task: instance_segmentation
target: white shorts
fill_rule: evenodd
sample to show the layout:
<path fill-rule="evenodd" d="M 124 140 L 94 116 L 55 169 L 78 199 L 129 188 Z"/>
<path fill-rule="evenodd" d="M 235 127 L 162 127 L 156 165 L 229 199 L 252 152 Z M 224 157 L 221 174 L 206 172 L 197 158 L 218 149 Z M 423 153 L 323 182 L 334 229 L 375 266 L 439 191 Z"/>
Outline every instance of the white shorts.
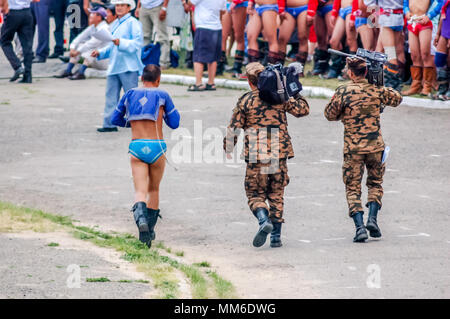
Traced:
<path fill-rule="evenodd" d="M 397 27 L 404 26 L 404 19 L 403 14 L 392 14 L 388 15 L 384 14 L 380 14 L 378 22 L 381 28 L 382 27 Z"/>

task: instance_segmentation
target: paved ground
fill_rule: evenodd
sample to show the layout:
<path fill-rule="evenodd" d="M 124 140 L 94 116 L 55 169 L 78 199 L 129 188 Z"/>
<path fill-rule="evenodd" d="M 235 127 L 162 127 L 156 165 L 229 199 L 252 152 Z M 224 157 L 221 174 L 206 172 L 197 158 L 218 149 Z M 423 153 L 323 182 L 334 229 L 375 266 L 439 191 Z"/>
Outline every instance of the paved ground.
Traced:
<path fill-rule="evenodd" d="M 256 228 L 256 221 L 248 209 L 243 189 L 244 164 L 238 163 L 210 163 L 194 162 L 194 136 L 194 121 L 198 121 L 196 127 L 202 135 L 208 128 L 223 131 L 240 92 L 221 89 L 214 93 L 187 94 L 186 87 L 163 85 L 171 94 L 182 115 L 182 137 L 176 139 L 169 130 L 164 130 L 173 163 L 177 161 L 178 140 L 184 140 L 192 151 L 189 161 L 168 166 L 162 188 L 161 208 L 164 219 L 157 224 L 157 236 L 169 246 L 185 251 L 186 258 L 192 262 L 206 260 L 218 268 L 219 273 L 234 283 L 240 296 L 252 298 L 343 298 L 450 297 L 450 239 L 447 233 L 450 223 L 450 169 L 450 112 L 403 107 L 386 110 L 383 116 L 383 134 L 392 151 L 385 178 L 384 206 L 380 216 L 383 238 L 363 244 L 352 244 L 353 223 L 347 216 L 344 188 L 341 179 L 342 143 L 342 124 L 328 122 L 322 117 L 326 100 L 310 100 L 311 114 L 308 118 L 289 120 L 296 156 L 289 164 L 291 182 L 286 192 L 286 223 L 283 230 L 285 247 L 276 250 L 265 247 L 257 250 L 250 245 Z M 94 130 L 101 122 L 104 100 L 105 80 L 90 80 L 79 82 L 51 79 L 38 79 L 32 86 L 11 84 L 4 80 L 0 80 L 0 199 L 73 217 L 88 225 L 97 225 L 102 229 L 135 233 L 135 227 L 129 210 L 133 201 L 133 190 L 127 152 L 130 132 L 124 129 L 117 133 L 102 135 Z M 205 139 L 203 149 L 209 143 Z"/>

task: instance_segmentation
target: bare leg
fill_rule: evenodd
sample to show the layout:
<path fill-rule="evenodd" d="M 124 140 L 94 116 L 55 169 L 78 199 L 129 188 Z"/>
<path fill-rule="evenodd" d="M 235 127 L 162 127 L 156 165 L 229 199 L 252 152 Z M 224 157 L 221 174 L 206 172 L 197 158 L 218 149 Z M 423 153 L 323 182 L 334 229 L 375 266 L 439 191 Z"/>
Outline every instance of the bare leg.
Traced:
<path fill-rule="evenodd" d="M 297 19 L 298 38 L 299 42 L 299 53 L 302 52 L 308 52 L 308 48 L 309 32 L 310 28 L 306 26 L 306 20 L 307 12 L 305 11 L 300 14 Z"/>
<path fill-rule="evenodd" d="M 146 202 L 147 195 L 147 191 L 149 186 L 149 165 L 141 161 L 135 157 L 131 155 L 131 166 L 134 184 L 135 190 L 135 202 Z"/>
<path fill-rule="evenodd" d="M 165 154 L 153 164 L 148 166 L 147 171 L 150 177 L 150 182 L 148 185 L 148 191 L 149 199 L 146 206 L 150 209 L 159 210 L 159 189 L 160 185 L 164 172 L 166 162 L 165 159 Z"/>
<path fill-rule="evenodd" d="M 215 82 L 215 78 L 217 67 L 217 62 L 213 62 L 213 63 L 208 64 L 208 84 L 213 85 Z"/>
<path fill-rule="evenodd" d="M 231 15 L 232 19 L 232 23 L 234 30 L 234 35 L 236 43 L 236 50 L 243 51 L 245 50 L 245 39 L 244 34 L 246 22 L 246 8 L 242 7 L 244 8 L 238 8 L 232 11 Z"/>
<path fill-rule="evenodd" d="M 325 19 L 317 15 L 316 16 L 314 20 L 314 26 L 316 34 L 318 47 L 319 50 L 326 51 L 327 49 L 328 41 L 328 36 L 327 25 Z"/>
<path fill-rule="evenodd" d="M 195 62 L 194 63 L 194 68 L 196 80 L 196 85 L 198 86 L 202 84 L 202 78 L 204 67 L 203 68 L 203 63 Z"/>
<path fill-rule="evenodd" d="M 419 37 L 415 36 L 412 32 L 409 32 L 409 45 L 411 53 L 411 58 L 414 66 L 422 67 L 423 65 L 420 49 Z"/>
<path fill-rule="evenodd" d="M 340 17 L 338 17 L 336 21 L 335 27 L 333 31 L 332 36 L 330 40 L 330 44 L 331 48 L 337 50 L 341 50 L 342 48 L 341 40 L 345 34 L 345 20 Z"/>
<path fill-rule="evenodd" d="M 257 40 L 262 28 L 262 24 L 261 19 L 257 13 L 256 13 L 252 15 L 251 14 L 249 22 L 247 26 L 247 30 L 248 48 L 249 49 L 258 51 L 259 49 Z"/>
<path fill-rule="evenodd" d="M 349 14 L 346 18 L 345 23 L 346 33 L 347 39 L 347 43 L 351 52 L 356 52 L 358 48 L 357 37 L 357 33 L 355 29 L 350 27 L 350 16 Z"/>
<path fill-rule="evenodd" d="M 265 11 L 262 15 L 262 20 L 264 31 L 264 35 L 267 40 L 269 44 L 269 51 L 273 52 L 278 53 L 277 29 L 278 28 L 277 23 L 277 19 L 278 13 L 274 11 L 270 10 L 269 11 Z"/>
<path fill-rule="evenodd" d="M 295 20 L 290 14 L 286 14 L 286 18 L 283 22 L 280 27 L 278 41 L 279 51 L 285 53 L 286 53 L 286 48 L 289 41 L 294 31 L 296 25 Z"/>
<path fill-rule="evenodd" d="M 371 29 L 368 25 L 364 25 L 358 28 L 358 32 L 361 38 L 361 40 L 363 44 L 364 49 L 373 51 L 374 49 L 375 51 L 375 37 L 374 32 L 372 27 Z"/>
<path fill-rule="evenodd" d="M 434 67 L 434 58 L 431 54 L 431 47 L 432 29 L 427 29 L 425 30 L 424 30 L 419 33 L 420 51 L 421 57 L 423 64 L 423 66 L 428 67 Z"/>
<path fill-rule="evenodd" d="M 231 14 L 228 12 L 226 12 L 222 17 L 222 51 L 226 52 L 227 46 L 227 41 L 231 33 L 232 29 L 232 25 Z"/>

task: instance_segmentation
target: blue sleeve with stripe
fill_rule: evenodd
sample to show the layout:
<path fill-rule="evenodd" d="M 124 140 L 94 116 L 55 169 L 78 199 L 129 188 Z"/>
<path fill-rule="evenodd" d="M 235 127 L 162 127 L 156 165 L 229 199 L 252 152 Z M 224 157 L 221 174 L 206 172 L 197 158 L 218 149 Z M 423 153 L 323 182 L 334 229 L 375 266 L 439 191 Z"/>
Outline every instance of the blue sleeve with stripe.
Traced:
<path fill-rule="evenodd" d="M 177 109 L 176 109 L 170 96 L 166 92 L 164 111 L 165 109 L 164 120 L 165 122 L 170 128 L 175 129 L 179 127 L 180 121 L 180 115 Z"/>

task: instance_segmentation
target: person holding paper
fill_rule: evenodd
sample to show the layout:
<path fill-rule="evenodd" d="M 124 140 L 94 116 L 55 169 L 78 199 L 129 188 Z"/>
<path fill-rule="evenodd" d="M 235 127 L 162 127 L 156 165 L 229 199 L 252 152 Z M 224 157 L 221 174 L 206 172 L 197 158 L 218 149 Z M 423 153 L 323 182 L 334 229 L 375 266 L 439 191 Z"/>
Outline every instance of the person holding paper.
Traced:
<path fill-rule="evenodd" d="M 385 145 L 380 128 L 380 116 L 385 105 L 396 107 L 402 102 L 402 95 L 391 87 L 379 87 L 368 83 L 365 79 L 367 72 L 367 65 L 366 61 L 357 57 L 347 57 L 348 76 L 352 80 L 347 84 L 339 86 L 331 100 L 325 108 L 324 115 L 330 121 L 342 121 L 345 127 L 344 136 L 344 161 L 342 169 L 350 217 L 354 220 L 356 232 L 353 242 L 363 242 L 368 239 L 367 230 L 369 230 L 370 237 L 377 238 L 381 237 L 381 232 L 377 222 L 377 215 L 382 205 L 383 189 L 382 184 L 385 171 L 385 162 L 389 149 Z M 361 183 L 365 168 L 367 168 L 367 174 L 368 202 L 369 214 L 366 226 L 363 221 L 364 210 L 361 201 Z"/>
<path fill-rule="evenodd" d="M 54 77 L 59 78 L 68 78 L 72 80 L 85 80 L 85 70 L 89 67 L 100 70 L 106 70 L 108 67 L 108 60 L 98 60 L 91 56 L 92 52 L 95 50 L 101 49 L 110 44 L 112 40 L 112 36 L 109 30 L 109 26 L 105 19 L 107 18 L 107 11 L 102 7 L 97 7 L 94 9 L 89 9 L 90 14 L 89 19 L 90 26 L 74 39 L 74 40 L 70 45 L 70 59 L 66 69 L 60 74 Z M 82 63 L 76 74 L 72 74 L 72 70 L 78 63 Z"/>
<path fill-rule="evenodd" d="M 144 66 L 141 60 L 141 55 L 143 40 L 142 24 L 129 13 L 136 8 L 136 4 L 134 0 L 112 0 L 111 4 L 115 5 L 115 10 L 118 17 L 111 25 L 111 30 L 113 41 L 107 46 L 100 50 L 94 50 L 91 55 L 99 60 L 109 59 L 106 94 L 106 100 L 104 114 L 103 126 L 97 129 L 98 132 L 113 132 L 118 130 L 116 126 L 111 123 L 111 117 L 119 101 L 121 90 L 124 89 L 125 93 L 129 90 L 138 86 L 138 79 L 142 72 Z"/>

